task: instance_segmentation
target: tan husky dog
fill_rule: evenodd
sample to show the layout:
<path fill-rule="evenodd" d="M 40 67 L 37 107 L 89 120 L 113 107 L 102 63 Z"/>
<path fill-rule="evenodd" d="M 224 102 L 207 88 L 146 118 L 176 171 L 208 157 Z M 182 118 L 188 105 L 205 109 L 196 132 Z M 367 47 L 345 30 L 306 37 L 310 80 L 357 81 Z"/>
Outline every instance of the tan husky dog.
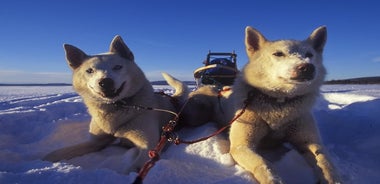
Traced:
<path fill-rule="evenodd" d="M 268 41 L 259 31 L 247 26 L 245 42 L 249 62 L 243 67 L 241 75 L 236 80 L 233 87 L 234 91 L 232 96 L 233 106 L 235 114 L 239 113 L 243 104 L 248 100 L 248 106 L 243 114 L 232 124 L 230 132 L 230 153 L 237 163 L 247 170 L 251 172 L 260 183 L 282 183 L 281 179 L 275 174 L 270 163 L 257 153 L 256 149 L 272 141 L 286 141 L 290 143 L 300 152 L 316 171 L 321 183 L 339 183 L 340 180 L 326 150 L 322 144 L 318 129 L 311 111 L 315 100 L 319 93 L 319 88 L 323 83 L 326 72 L 322 62 L 322 55 L 327 36 L 326 27 L 318 27 L 307 39 L 302 41 L 290 40 Z"/>
<path fill-rule="evenodd" d="M 236 120 L 232 124 L 229 137 L 230 141 L 230 153 L 236 162 L 251 173 L 261 183 L 282 183 L 282 180 L 278 177 L 270 163 L 257 152 L 262 148 L 285 142 L 291 143 L 305 158 L 315 170 L 321 183 L 339 183 L 340 180 L 328 155 L 327 150 L 323 147 L 317 126 L 311 112 L 315 100 L 319 93 L 319 88 L 323 84 L 326 71 L 322 62 L 322 55 L 327 36 L 326 27 L 319 27 L 304 41 L 290 40 L 268 41 L 259 31 L 247 26 L 245 40 L 246 50 L 249 60 L 235 80 L 232 94 L 219 96 L 214 87 L 204 86 L 189 94 L 188 105 L 183 113 L 182 121 L 187 124 L 198 125 L 211 121 L 215 121 L 222 124 L 226 124 L 241 112 L 246 105 L 244 113 Z M 193 109 L 202 109 L 197 111 Z"/>
<path fill-rule="evenodd" d="M 74 46 L 66 44 L 64 46 L 67 61 L 73 72 L 73 87 L 81 96 L 91 116 L 89 131 L 92 136 L 90 140 L 80 144 L 60 149 L 53 152 L 44 157 L 44 160 L 55 162 L 61 160 L 68 159 L 88 153 L 100 150 L 112 143 L 118 138 L 128 147 L 134 146 L 138 148 L 138 153 L 134 155 L 134 161 L 127 166 L 126 172 L 137 171 L 149 159 L 148 152 L 159 142 L 161 126 L 173 118 L 173 114 L 146 109 L 147 107 L 172 111 L 176 111 L 175 105 L 171 103 L 171 98 L 154 93 L 152 86 L 134 60 L 134 55 L 123 41 L 120 36 L 116 36 L 112 41 L 110 48 L 108 53 L 101 54 L 90 56 Z M 175 98 L 184 98 L 187 94 L 188 90 L 186 85 L 167 74 L 163 74 L 168 83 L 176 89 L 176 93 L 172 96 Z"/>

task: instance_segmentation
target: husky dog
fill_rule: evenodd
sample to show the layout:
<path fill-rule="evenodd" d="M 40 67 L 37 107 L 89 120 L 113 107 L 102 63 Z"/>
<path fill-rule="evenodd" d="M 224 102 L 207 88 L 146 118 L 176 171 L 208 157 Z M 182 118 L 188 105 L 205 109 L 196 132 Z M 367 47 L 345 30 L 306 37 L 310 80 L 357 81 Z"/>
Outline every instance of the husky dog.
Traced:
<path fill-rule="evenodd" d="M 243 68 L 235 80 L 232 93 L 229 97 L 221 98 L 220 101 L 216 100 L 216 93 L 205 87 L 200 88 L 189 95 L 189 103 L 192 107 L 186 109 L 195 109 L 202 106 L 212 110 L 217 114 L 198 113 L 199 118 L 196 111 L 185 110 L 183 119 L 185 123 L 198 125 L 207 122 L 204 120 L 214 120 L 223 124 L 227 123 L 244 110 L 243 114 L 232 123 L 229 136 L 230 142 L 230 153 L 236 162 L 251 173 L 261 183 L 282 183 L 281 179 L 277 176 L 269 162 L 259 154 L 259 149 L 287 141 L 293 145 L 305 158 L 315 170 L 321 183 L 339 183 L 340 179 L 322 143 L 315 121 L 311 112 L 314 102 L 319 93 L 319 88 L 323 84 L 326 71 L 322 62 L 322 55 L 327 36 L 326 27 L 319 27 L 306 39 L 301 41 L 295 40 L 288 40 L 268 41 L 259 31 L 247 26 L 245 40 L 246 50 L 249 61 Z"/>
<path fill-rule="evenodd" d="M 101 54 L 90 56 L 74 46 L 66 44 L 64 46 L 67 61 L 73 72 L 73 86 L 83 99 L 91 116 L 91 121 L 89 127 L 89 131 L 91 135 L 91 139 L 83 143 L 54 151 L 45 156 L 44 160 L 55 162 L 61 160 L 69 159 L 102 149 L 113 142 L 118 138 L 128 147 L 134 146 L 138 148 L 138 153 L 134 155 L 134 160 L 127 168 L 126 172 L 137 171 L 149 159 L 148 155 L 148 151 L 153 148 L 158 143 L 162 125 L 173 119 L 173 115 L 169 113 L 150 110 L 151 108 L 162 109 L 175 112 L 176 108 L 169 97 L 154 93 L 152 86 L 134 60 L 134 55 L 123 41 L 120 36 L 116 36 L 112 41 L 108 53 Z M 165 73 L 163 75 L 167 82 L 177 90 L 173 96 L 176 100 L 187 96 L 188 89 L 186 85 Z M 151 107 L 147 109 L 142 109 L 145 107 Z"/>
<path fill-rule="evenodd" d="M 281 183 L 281 179 L 274 173 L 270 163 L 257 153 L 257 148 L 269 141 L 286 141 L 292 144 L 306 159 L 316 171 L 321 183 L 340 183 L 339 178 L 322 143 L 315 121 L 311 112 L 314 102 L 319 93 L 319 88 L 323 83 L 326 71 L 322 63 L 322 54 L 327 38 L 327 32 L 326 27 L 320 27 L 313 31 L 309 37 L 302 41 L 290 40 L 268 41 L 259 31 L 247 26 L 245 39 L 246 51 L 250 61 L 243 67 L 241 75 L 234 82 L 233 105 L 233 112 L 236 114 L 241 111 L 242 104 L 247 100 L 249 104 L 244 113 L 232 124 L 230 132 L 230 152 L 235 161 L 241 166 L 252 173 L 260 183 Z"/>

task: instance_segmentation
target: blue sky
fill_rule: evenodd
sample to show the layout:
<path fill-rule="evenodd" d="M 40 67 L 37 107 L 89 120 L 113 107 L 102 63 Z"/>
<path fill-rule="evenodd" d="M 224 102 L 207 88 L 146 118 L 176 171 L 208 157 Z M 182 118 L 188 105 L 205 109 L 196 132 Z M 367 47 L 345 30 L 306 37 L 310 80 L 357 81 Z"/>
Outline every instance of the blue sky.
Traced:
<path fill-rule="evenodd" d="M 111 40 L 117 34 L 121 35 L 126 43 L 134 53 L 136 61 L 150 80 L 162 80 L 160 72 L 165 71 L 183 80 L 193 80 L 193 71 L 202 65 L 208 50 L 222 52 L 235 51 L 238 55 L 239 69 L 247 62 L 244 45 L 244 28 L 249 25 L 261 31 L 268 39 L 273 40 L 285 38 L 298 39 L 305 39 L 317 26 L 326 25 L 328 30 L 328 40 L 325 49 L 324 62 L 328 71 L 327 79 L 339 79 L 380 75 L 380 14 L 379 7 L 380 3 L 372 0 L 348 0 L 344 1 L 332 0 L 316 0 L 312 1 L 292 0 L 285 1 L 265 0 L 260 1 L 252 0 L 193 0 L 189 1 L 173 0 L 128 0 L 63 0 L 59 1 L 49 0 L 4 0 L 0 6 L 0 83 L 51 83 L 60 82 L 71 83 L 71 71 L 68 67 L 65 60 L 62 45 L 68 43 L 78 47 L 89 54 L 95 54 L 107 51 Z"/>

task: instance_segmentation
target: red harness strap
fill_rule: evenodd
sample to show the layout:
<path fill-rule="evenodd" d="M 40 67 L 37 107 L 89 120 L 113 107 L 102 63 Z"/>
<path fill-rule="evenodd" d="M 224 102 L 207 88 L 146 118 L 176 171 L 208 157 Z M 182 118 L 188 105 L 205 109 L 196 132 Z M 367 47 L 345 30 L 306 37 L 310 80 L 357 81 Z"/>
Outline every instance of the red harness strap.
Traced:
<path fill-rule="evenodd" d="M 138 175 L 133 183 L 134 184 L 142 184 L 143 179 L 145 178 L 149 171 L 155 164 L 160 158 L 160 153 L 166 144 L 167 140 L 168 141 L 174 140 L 176 136 L 173 132 L 178 120 L 177 116 L 174 119 L 170 121 L 162 128 L 163 132 L 159 141 L 155 148 L 149 151 L 148 155 L 149 153 L 150 160 L 146 162 L 142 168 L 140 170 Z"/>
<path fill-rule="evenodd" d="M 187 102 L 187 101 L 184 103 L 178 114 L 174 119 L 170 121 L 162 128 L 163 130 L 159 143 L 157 144 L 155 148 L 149 151 L 149 156 L 151 159 L 145 163 L 143 167 L 141 169 L 133 184 L 142 184 L 144 178 L 145 178 L 149 171 L 155 164 L 160 158 L 160 154 L 159 154 L 165 145 L 167 141 L 170 142 L 175 142 L 173 143 L 177 145 L 180 144 L 192 144 L 200 142 L 208 139 L 219 134 L 232 125 L 232 123 L 238 119 L 245 111 L 249 104 L 253 93 L 251 91 L 249 94 L 248 92 L 248 97 L 244 102 L 243 108 L 242 109 L 227 125 L 216 131 L 208 136 L 194 140 L 190 141 L 182 140 L 173 132 L 179 118 L 178 118 L 180 114 L 184 108 Z"/>
<path fill-rule="evenodd" d="M 149 171 L 155 164 L 160 158 L 160 153 L 166 144 L 167 141 L 171 142 L 175 140 L 177 137 L 175 133 L 174 134 L 174 129 L 177 124 L 179 117 L 179 116 L 183 110 L 187 102 L 186 100 L 185 102 L 175 117 L 171 120 L 164 126 L 162 127 L 163 133 L 162 131 L 161 137 L 158 143 L 154 149 L 150 150 L 148 154 L 149 154 L 150 160 L 146 162 L 142 168 L 140 170 L 138 175 L 133 183 L 134 184 L 142 184 L 144 178 L 145 178 Z M 175 106 L 179 104 L 177 99 L 173 98 L 173 97 L 162 92 L 157 93 L 171 98 L 171 101 Z"/>

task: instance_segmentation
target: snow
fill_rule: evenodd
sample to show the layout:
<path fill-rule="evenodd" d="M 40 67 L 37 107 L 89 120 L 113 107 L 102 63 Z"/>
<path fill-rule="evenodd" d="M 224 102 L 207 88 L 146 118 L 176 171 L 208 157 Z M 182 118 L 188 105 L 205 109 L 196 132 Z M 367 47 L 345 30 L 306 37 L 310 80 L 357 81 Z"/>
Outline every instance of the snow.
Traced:
<path fill-rule="evenodd" d="M 137 149 L 128 150 L 117 146 L 111 146 L 99 152 L 93 153 L 66 161 L 55 163 L 40 160 L 44 155 L 55 149 L 77 143 L 88 138 L 87 128 L 90 117 L 80 97 L 74 92 L 70 86 L 51 87 L 14 87 L 0 87 L 0 183 L 132 183 L 138 173 L 123 173 L 124 169 Z M 380 85 L 324 85 L 321 90 L 322 94 L 315 106 L 314 111 L 323 140 L 339 170 L 345 183 L 380 183 L 380 143 L 380 120 L 377 116 L 380 112 Z M 225 135 L 219 135 L 203 142 L 191 145 L 171 145 L 161 154 L 161 158 L 151 170 L 145 179 L 143 183 L 216 183 L 221 184 L 228 183 L 255 183 L 250 174 L 236 164 L 228 153 L 229 144 Z M 287 183 L 315 183 L 316 179 L 311 169 L 297 152 L 291 149 L 275 151 L 271 158 L 278 173 Z M 200 127 L 194 128 L 186 128 L 178 133 L 182 139 L 191 140 L 207 135 L 216 130 L 215 124 L 209 123 Z M 170 87 L 155 86 L 156 89 L 172 92 Z"/>

